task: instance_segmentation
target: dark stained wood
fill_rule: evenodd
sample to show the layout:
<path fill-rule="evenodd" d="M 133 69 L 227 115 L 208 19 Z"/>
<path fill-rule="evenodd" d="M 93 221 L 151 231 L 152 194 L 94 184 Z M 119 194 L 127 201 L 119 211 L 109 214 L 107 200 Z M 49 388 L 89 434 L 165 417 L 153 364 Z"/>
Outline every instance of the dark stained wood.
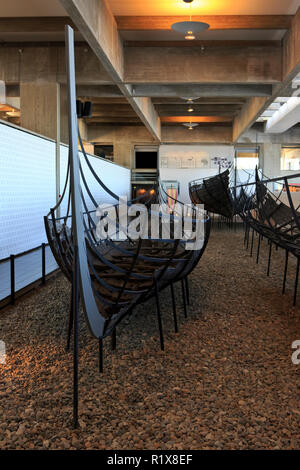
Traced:
<path fill-rule="evenodd" d="M 252 41 L 248 40 L 230 40 L 226 41 L 214 40 L 196 40 L 192 42 L 193 47 L 208 48 L 233 48 L 256 47 L 281 47 L 281 41 L 263 40 Z M 182 41 L 125 41 L 124 44 L 127 47 L 191 47 L 191 42 L 184 40 Z"/>
<path fill-rule="evenodd" d="M 227 15 L 215 16 L 217 15 L 205 16 L 193 15 L 193 21 L 201 21 L 210 24 L 210 30 L 224 30 L 257 29 L 289 29 L 291 24 L 292 16 L 286 15 Z M 191 18 L 188 16 L 117 16 L 116 18 L 118 29 L 122 31 L 164 30 L 170 30 L 173 23 L 183 21 L 187 21 Z"/>
<path fill-rule="evenodd" d="M 188 122 L 207 123 L 213 123 L 228 122 L 232 123 L 232 118 L 224 116 L 172 116 L 168 117 L 162 117 L 161 120 L 162 123 L 183 123 Z"/>
<path fill-rule="evenodd" d="M 160 117 L 171 116 L 190 116 L 191 119 L 194 116 L 223 116 L 221 117 L 228 116 L 234 117 L 233 116 L 237 115 L 241 108 L 241 105 L 193 105 L 194 113 L 187 113 L 188 105 L 176 105 L 172 106 L 166 105 L 156 105 L 157 111 Z"/>

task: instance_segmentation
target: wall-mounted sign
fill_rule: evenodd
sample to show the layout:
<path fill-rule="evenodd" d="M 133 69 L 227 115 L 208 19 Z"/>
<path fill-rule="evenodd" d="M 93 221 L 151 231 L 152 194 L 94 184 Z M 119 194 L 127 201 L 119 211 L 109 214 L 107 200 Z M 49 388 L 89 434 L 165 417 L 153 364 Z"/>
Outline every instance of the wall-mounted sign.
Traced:
<path fill-rule="evenodd" d="M 231 167 L 232 164 L 231 159 L 230 159 L 226 157 L 213 157 L 211 160 L 211 164 L 213 168 L 219 168 L 225 170 Z"/>

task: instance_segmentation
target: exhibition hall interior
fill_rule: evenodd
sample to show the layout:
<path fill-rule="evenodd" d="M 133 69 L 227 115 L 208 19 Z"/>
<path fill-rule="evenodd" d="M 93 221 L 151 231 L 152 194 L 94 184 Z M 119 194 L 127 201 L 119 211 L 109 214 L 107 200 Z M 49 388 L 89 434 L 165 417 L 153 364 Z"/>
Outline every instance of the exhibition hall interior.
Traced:
<path fill-rule="evenodd" d="M 300 0 L 85 0 L 0 0 L 0 450 L 116 450 L 120 451 L 279 450 L 300 450 L 299 365 L 300 361 Z"/>

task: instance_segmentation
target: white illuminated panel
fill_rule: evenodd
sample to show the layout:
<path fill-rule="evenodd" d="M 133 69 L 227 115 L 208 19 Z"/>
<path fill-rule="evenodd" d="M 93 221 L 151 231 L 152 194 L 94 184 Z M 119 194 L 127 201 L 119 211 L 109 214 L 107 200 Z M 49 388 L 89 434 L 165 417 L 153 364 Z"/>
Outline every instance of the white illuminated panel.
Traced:
<path fill-rule="evenodd" d="M 62 196 L 65 184 L 66 177 L 67 173 L 68 155 L 69 150 L 67 146 L 61 145 L 60 148 L 60 195 Z M 66 194 L 60 206 L 60 212 L 61 216 L 65 215 L 67 211 L 68 200 L 69 190 L 69 182 L 68 184 Z"/>
<path fill-rule="evenodd" d="M 89 160 L 93 168 L 97 175 L 111 191 L 120 196 L 127 196 L 130 200 L 130 170 L 119 166 L 103 159 L 98 158 L 94 156 L 88 155 Z M 82 153 L 80 151 L 80 159 L 84 175 L 88 186 L 98 206 L 99 205 L 105 203 L 116 203 L 117 201 L 103 190 L 93 175 L 88 166 Z M 61 194 L 64 188 L 67 170 L 68 154 L 68 148 L 64 146 L 61 146 L 61 163 L 60 168 L 61 176 L 60 180 Z M 89 210 L 93 210 L 94 206 L 84 186 L 83 180 L 81 181 L 84 197 Z M 62 203 L 61 208 L 61 217 L 66 213 L 67 205 L 67 196 Z"/>
<path fill-rule="evenodd" d="M 0 300 L 4 299 L 5 298 L 10 295 L 10 261 L 3 263 L 0 264 Z"/>
<path fill-rule="evenodd" d="M 108 161 L 91 156 L 88 156 L 90 162 L 97 175 L 110 190 L 118 196 L 125 196 L 129 197 L 130 189 L 130 171 L 127 169 L 114 164 Z M 105 203 L 114 203 L 118 202 L 102 188 L 96 180 L 89 168 L 82 154 L 80 154 L 80 159 L 83 171 L 87 184 L 90 189 L 93 196 L 96 201 L 97 205 Z M 84 189 L 84 196 L 89 207 L 89 209 L 93 209 L 94 207 L 92 202 L 86 191 L 82 182 L 82 186 Z"/>
<path fill-rule="evenodd" d="M 0 122 L 0 260 L 37 247 L 47 242 L 43 218 L 56 203 L 56 150 L 54 142 Z M 130 196 L 130 171 L 119 166 L 93 156 L 89 156 L 94 169 L 107 186 L 119 196 L 124 195 Z M 42 254 L 40 249 L 15 260 L 15 292 L 19 290 L 42 277 Z M 99 186 L 81 155 L 82 166 L 86 176 L 87 182 L 98 204 L 105 202 L 115 202 Z M 0 263 L 0 300 L 10 296 L 10 262 Z M 68 154 L 68 147 L 61 145 L 61 157 L 60 172 L 61 192 L 63 190 L 67 168 Z M 54 271 L 58 267 L 48 246 L 46 252 L 46 274 Z M 67 196 L 62 204 L 61 215 L 65 215 L 67 204 Z M 84 190 L 89 209 L 93 208 L 90 198 Z"/>
<path fill-rule="evenodd" d="M 14 254 L 18 254 L 36 247 L 47 241 L 44 226 L 43 217 L 55 203 L 55 144 L 48 140 L 0 123 L 0 256 L 0 260 Z M 16 276 L 15 287 L 17 291 L 40 278 L 42 266 L 41 257 L 41 250 L 15 260 L 15 272 Z M 0 299 L 7 297 L 10 293 L 10 262 L 0 263 Z M 48 247 L 46 253 L 46 269 L 48 273 L 54 270 L 58 267 Z"/>
<path fill-rule="evenodd" d="M 19 253 L 35 247 L 46 241 L 43 217 L 55 201 L 55 143 L 3 124 L 0 124 L 0 247 L 0 259 L 5 258 L 10 255 Z"/>
<path fill-rule="evenodd" d="M 40 249 L 34 252 L 15 259 L 15 292 L 20 290 L 38 280 L 42 278 L 42 250 Z M 0 300 L 10 296 L 11 290 L 10 267 L 10 260 L 0 264 Z M 51 251 L 50 247 L 46 247 L 46 275 L 56 270 L 58 267 Z"/>

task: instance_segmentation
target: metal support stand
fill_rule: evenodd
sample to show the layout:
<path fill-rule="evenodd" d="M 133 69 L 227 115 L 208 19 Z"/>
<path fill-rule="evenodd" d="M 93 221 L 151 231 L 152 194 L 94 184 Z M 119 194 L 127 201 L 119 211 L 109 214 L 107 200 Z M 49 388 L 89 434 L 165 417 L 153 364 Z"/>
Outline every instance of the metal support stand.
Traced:
<path fill-rule="evenodd" d="M 42 284 L 45 285 L 46 281 L 46 246 L 44 242 L 42 245 Z"/>
<path fill-rule="evenodd" d="M 117 350 L 116 349 L 116 328 L 115 328 L 112 333 L 111 340 L 111 346 L 113 351 Z"/>
<path fill-rule="evenodd" d="M 289 252 L 290 251 L 286 250 L 286 256 L 285 265 L 284 274 L 283 283 L 282 294 L 285 294 L 286 286 L 287 272 L 288 266 Z"/>
<path fill-rule="evenodd" d="M 10 268 L 11 286 L 11 305 L 14 305 L 15 303 L 15 255 L 11 255 L 10 258 Z"/>
<path fill-rule="evenodd" d="M 249 247 L 249 238 L 250 232 L 250 228 L 249 226 L 247 231 L 246 246 L 247 251 Z"/>
<path fill-rule="evenodd" d="M 70 349 L 71 338 L 73 327 L 73 284 L 72 282 L 71 296 L 70 303 L 69 320 L 68 327 L 67 344 L 66 348 L 68 352 Z"/>
<path fill-rule="evenodd" d="M 186 276 L 185 281 L 186 297 L 188 307 L 190 304 L 190 296 L 189 289 L 188 276 L 187 278 Z"/>
<path fill-rule="evenodd" d="M 79 427 L 78 418 L 78 381 L 79 349 L 79 274 L 78 251 L 78 247 L 74 245 L 74 255 L 73 278 L 73 311 L 74 329 L 74 333 L 73 368 L 73 374 L 74 372 L 73 381 L 73 425 L 75 429 Z"/>
<path fill-rule="evenodd" d="M 171 291 L 172 303 L 173 309 L 173 313 L 174 323 L 175 333 L 178 333 L 178 325 L 177 318 L 176 305 L 174 291 L 174 286 L 172 282 L 170 285 Z"/>
<path fill-rule="evenodd" d="M 259 264 L 260 247 L 261 241 L 261 235 L 259 234 L 258 244 L 257 248 L 257 252 L 256 263 Z"/>
<path fill-rule="evenodd" d="M 244 247 L 246 244 L 247 235 L 247 231 L 248 227 L 247 224 L 244 223 L 245 234 L 244 235 Z"/>
<path fill-rule="evenodd" d="M 270 242 L 269 255 L 268 262 L 267 275 L 269 278 L 270 274 L 270 266 L 271 262 L 272 246 L 272 242 Z"/>
<path fill-rule="evenodd" d="M 253 256 L 253 252 L 254 238 L 254 228 L 252 231 L 251 245 L 250 256 L 251 257 Z"/>
<path fill-rule="evenodd" d="M 295 281 L 294 296 L 294 300 L 293 305 L 296 306 L 297 300 L 297 293 L 298 285 L 299 275 L 300 263 L 300 259 L 298 256 L 297 260 L 296 277 Z"/>
<path fill-rule="evenodd" d="M 186 302 L 185 287 L 184 280 L 181 280 L 182 292 L 183 303 L 184 311 L 184 317 L 187 318 L 187 307 Z"/>
<path fill-rule="evenodd" d="M 102 373 L 103 373 L 103 341 L 101 337 L 99 340 L 99 372 Z"/>
<path fill-rule="evenodd" d="M 155 281 L 155 290 L 156 300 L 157 312 L 158 324 L 159 328 L 160 340 L 161 350 L 164 351 L 164 341 L 162 323 L 161 312 L 160 308 L 159 295 L 159 290 L 157 281 Z"/>

